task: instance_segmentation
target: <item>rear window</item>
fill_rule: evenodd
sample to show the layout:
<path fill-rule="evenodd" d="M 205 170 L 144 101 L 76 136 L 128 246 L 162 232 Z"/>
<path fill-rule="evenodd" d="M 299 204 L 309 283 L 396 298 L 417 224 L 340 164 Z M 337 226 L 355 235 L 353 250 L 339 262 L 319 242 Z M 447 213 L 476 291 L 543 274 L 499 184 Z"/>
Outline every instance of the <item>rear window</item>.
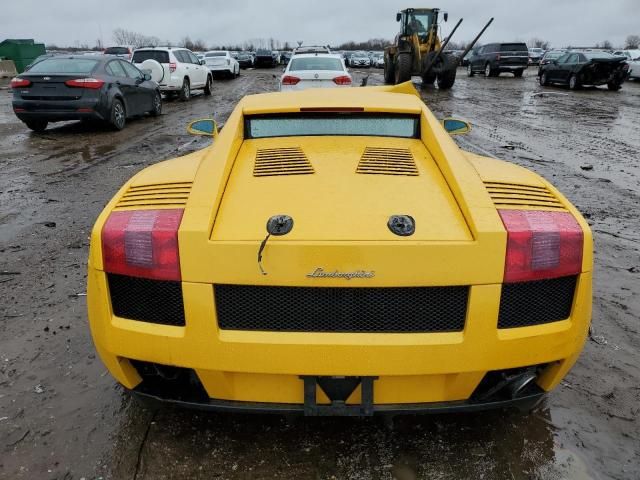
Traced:
<path fill-rule="evenodd" d="M 110 47 L 106 49 L 105 49 L 104 53 L 106 54 L 115 55 L 119 55 L 128 54 L 130 50 L 126 47 Z"/>
<path fill-rule="evenodd" d="M 291 114 L 250 116 L 245 119 L 245 138 L 260 138 L 306 136 L 368 136 L 414 138 L 419 138 L 419 117 L 415 115 L 387 114 L 369 114 L 337 113 L 325 114 L 320 113 L 316 114 Z"/>
<path fill-rule="evenodd" d="M 141 63 L 146 60 L 150 59 L 155 60 L 161 64 L 165 63 L 169 63 L 169 56 L 168 52 L 164 51 L 151 50 L 135 51 L 131 60 L 135 63 Z"/>
<path fill-rule="evenodd" d="M 215 57 L 226 56 L 226 53 L 224 52 L 211 52 L 209 53 L 205 53 L 205 57 Z"/>
<path fill-rule="evenodd" d="M 98 60 L 89 59 L 61 58 L 48 58 L 50 59 L 45 59 L 33 65 L 29 71 L 29 73 L 44 73 L 77 74 L 86 74 L 91 72 L 95 68 L 98 63 Z"/>
<path fill-rule="evenodd" d="M 294 57 L 290 63 L 289 71 L 325 70 L 332 71 L 342 71 L 343 69 L 341 60 L 336 58 L 318 57 L 296 58 Z"/>
<path fill-rule="evenodd" d="M 523 51 L 528 53 L 528 47 L 523 43 L 506 43 L 500 45 L 500 51 L 502 52 L 519 51 Z"/>

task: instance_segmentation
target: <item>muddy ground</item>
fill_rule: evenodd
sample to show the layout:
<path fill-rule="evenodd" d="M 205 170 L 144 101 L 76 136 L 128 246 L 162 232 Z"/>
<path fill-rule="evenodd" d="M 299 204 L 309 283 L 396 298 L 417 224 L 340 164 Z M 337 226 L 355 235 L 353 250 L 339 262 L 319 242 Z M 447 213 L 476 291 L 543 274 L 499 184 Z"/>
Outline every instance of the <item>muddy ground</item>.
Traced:
<path fill-rule="evenodd" d="M 128 177 L 148 165 L 206 146 L 208 140 L 185 134 L 187 121 L 212 114 L 223 122 L 242 95 L 276 89 L 275 70 L 245 71 L 239 79 L 217 82 L 213 97 L 198 96 L 188 103 L 166 102 L 162 117 L 134 120 L 120 133 L 72 122 L 49 129 L 43 134 L 33 134 L 12 116 L 9 91 L 0 89 L 0 475 L 3 479 L 170 479 L 174 478 L 459 479 L 640 479 L 640 326 L 640 165 L 640 82 L 626 84 L 620 92 L 539 88 L 531 71 L 525 78 L 468 78 L 461 72 L 453 91 L 424 90 L 422 95 L 438 116 L 459 115 L 473 122 L 474 131 L 458 140 L 463 148 L 513 161 L 547 177 L 575 203 L 593 225 L 596 255 L 593 332 L 576 367 L 536 411 L 528 415 L 500 412 L 466 415 L 360 419 L 302 418 L 208 414 L 175 410 L 148 411 L 130 399 L 110 377 L 95 355 L 87 325 L 84 298 L 89 230 L 102 207 Z M 380 70 L 370 72 L 370 84 L 381 84 Z"/>

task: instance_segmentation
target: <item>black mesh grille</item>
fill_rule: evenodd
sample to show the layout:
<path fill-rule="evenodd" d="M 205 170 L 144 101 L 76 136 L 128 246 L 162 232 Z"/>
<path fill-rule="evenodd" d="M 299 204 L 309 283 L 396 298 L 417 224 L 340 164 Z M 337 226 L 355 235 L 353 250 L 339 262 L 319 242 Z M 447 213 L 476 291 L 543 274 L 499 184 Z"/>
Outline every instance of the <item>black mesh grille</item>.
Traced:
<path fill-rule="evenodd" d="M 179 326 L 184 326 L 185 322 L 181 282 L 153 280 L 113 274 L 108 274 L 108 280 L 113 312 L 116 316 L 129 319 L 152 323 Z"/>
<path fill-rule="evenodd" d="M 227 285 L 215 285 L 214 292 L 220 329 L 269 331 L 322 332 L 439 332 L 462 331 L 464 327 L 469 287 L 465 286 L 436 287 L 369 288 L 293 287 Z"/>
<path fill-rule="evenodd" d="M 576 284 L 577 276 L 570 276 L 546 280 L 504 284 L 502 287 L 498 326 L 500 328 L 511 328 L 543 324 L 566 319 L 570 316 Z"/>

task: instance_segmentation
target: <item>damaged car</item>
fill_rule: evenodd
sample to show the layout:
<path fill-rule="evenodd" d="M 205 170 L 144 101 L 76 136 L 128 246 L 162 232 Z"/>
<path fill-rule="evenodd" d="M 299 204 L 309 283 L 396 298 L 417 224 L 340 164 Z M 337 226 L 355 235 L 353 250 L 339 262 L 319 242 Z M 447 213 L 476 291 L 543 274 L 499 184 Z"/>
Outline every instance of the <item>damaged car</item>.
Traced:
<path fill-rule="evenodd" d="M 559 84 L 566 85 L 573 90 L 586 86 L 596 86 L 607 85 L 608 89 L 615 91 L 619 90 L 629 74 L 629 66 L 624 57 L 616 56 L 606 52 L 598 51 L 587 51 L 583 52 L 571 51 L 541 66 L 538 73 L 540 86 L 546 86 L 550 84 Z"/>
<path fill-rule="evenodd" d="M 191 154 L 151 165 L 131 177 L 108 203 L 92 229 L 88 269 L 88 315 L 95 348 L 112 377 L 138 397 L 154 402 L 209 410 L 352 416 L 367 416 L 380 413 L 421 413 L 471 411 L 510 406 L 528 410 L 562 381 L 580 355 L 590 325 L 592 289 L 592 236 L 589 226 L 573 204 L 542 176 L 514 164 L 461 150 L 451 136 L 467 132 L 471 126 L 458 119 L 436 119 L 409 81 L 396 86 L 320 89 L 244 96 L 219 132 L 213 119 L 196 120 L 188 127 L 191 133 L 213 137 L 213 144 Z"/>

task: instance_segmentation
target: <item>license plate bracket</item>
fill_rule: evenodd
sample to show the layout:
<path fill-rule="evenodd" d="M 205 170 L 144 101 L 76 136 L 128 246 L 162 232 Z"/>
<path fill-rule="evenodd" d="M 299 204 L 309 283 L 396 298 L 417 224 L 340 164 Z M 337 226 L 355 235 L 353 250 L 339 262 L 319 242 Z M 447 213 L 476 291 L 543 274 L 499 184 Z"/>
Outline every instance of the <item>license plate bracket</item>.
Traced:
<path fill-rule="evenodd" d="M 353 377 L 342 377 L 308 376 L 300 376 L 304 383 L 304 416 L 372 416 L 374 401 L 374 382 L 378 377 L 369 376 Z M 357 387 L 361 386 L 361 404 L 346 404 L 347 398 Z M 319 386 L 330 400 L 331 404 L 317 404 L 316 395 Z"/>

